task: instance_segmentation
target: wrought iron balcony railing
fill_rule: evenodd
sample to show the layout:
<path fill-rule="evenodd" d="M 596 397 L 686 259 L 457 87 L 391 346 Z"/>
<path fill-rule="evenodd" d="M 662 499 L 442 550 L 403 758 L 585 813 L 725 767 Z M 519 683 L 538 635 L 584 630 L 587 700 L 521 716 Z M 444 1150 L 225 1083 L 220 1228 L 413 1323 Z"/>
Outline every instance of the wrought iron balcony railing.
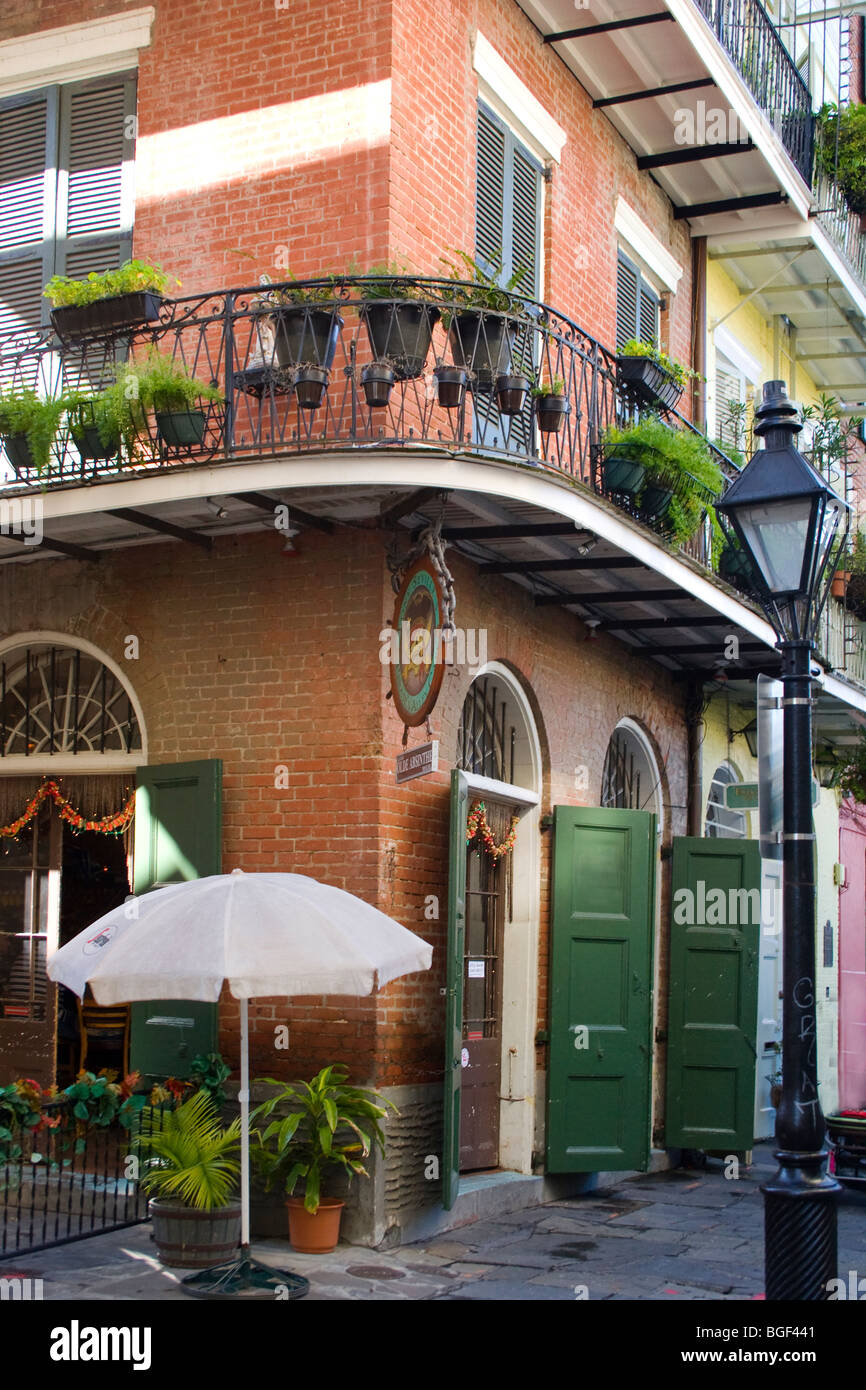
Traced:
<path fill-rule="evenodd" d="M 769 119 L 792 161 L 807 185 L 811 185 L 813 136 L 812 104 L 809 89 L 768 14 L 759 0 L 695 0 L 725 50 L 733 61 L 764 113 Z"/>
<path fill-rule="evenodd" d="M 862 283 L 866 284 L 866 235 L 862 229 L 862 215 L 851 210 L 840 186 L 834 180 L 816 170 L 813 189 L 817 204 L 817 219 L 846 258 Z"/>
<path fill-rule="evenodd" d="M 136 436 L 109 457 L 94 430 L 77 444 L 69 414 L 62 420 L 48 464 L 38 476 L 6 441 L 6 453 L 22 481 L 41 488 L 223 460 L 238 461 L 316 453 L 404 449 L 503 459 L 518 465 L 551 471 L 586 486 L 664 533 L 664 523 L 641 512 L 626 493 L 606 491 L 601 446 L 606 427 L 629 418 L 635 405 L 617 386 L 616 356 L 566 317 L 546 305 L 467 283 L 427 279 L 348 277 L 236 289 L 166 301 L 152 323 L 73 338 L 51 331 L 0 340 L 0 389 L 31 388 L 52 399 L 73 391 L 100 391 L 114 382 L 125 363 L 147 375 L 148 365 L 175 362 L 189 375 L 220 388 L 225 400 L 196 410 L 173 411 L 169 400 L 138 411 Z M 685 548 L 694 558 L 709 563 L 708 525 Z M 533 394 L 533 387 L 555 388 L 555 397 Z M 714 450 L 728 476 L 736 467 Z"/>

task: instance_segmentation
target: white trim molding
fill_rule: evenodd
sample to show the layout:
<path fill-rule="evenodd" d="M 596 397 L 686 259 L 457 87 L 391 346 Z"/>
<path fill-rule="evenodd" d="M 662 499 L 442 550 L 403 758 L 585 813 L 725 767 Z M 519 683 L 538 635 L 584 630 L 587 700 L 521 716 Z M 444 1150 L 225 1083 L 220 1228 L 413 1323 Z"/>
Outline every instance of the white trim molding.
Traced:
<path fill-rule="evenodd" d="M 137 66 L 139 50 L 150 45 L 155 8 L 148 6 L 101 19 L 36 31 L 21 37 L 0 42 L 0 98 L 53 83 L 71 82 L 127 70 Z"/>
<path fill-rule="evenodd" d="M 560 162 L 562 150 L 567 138 L 566 133 L 480 31 L 476 35 L 473 51 L 473 65 L 479 80 L 479 95 L 521 138 L 528 147 L 543 163 Z"/>
<path fill-rule="evenodd" d="M 742 373 L 746 380 L 757 386 L 769 373 L 761 367 L 757 359 L 747 352 L 740 343 L 726 328 L 720 326 L 713 329 L 712 333 L 715 350 L 720 352 Z"/>
<path fill-rule="evenodd" d="M 657 288 L 675 294 L 684 269 L 626 201 L 619 195 L 615 210 L 615 230 L 623 246 L 657 284 Z"/>

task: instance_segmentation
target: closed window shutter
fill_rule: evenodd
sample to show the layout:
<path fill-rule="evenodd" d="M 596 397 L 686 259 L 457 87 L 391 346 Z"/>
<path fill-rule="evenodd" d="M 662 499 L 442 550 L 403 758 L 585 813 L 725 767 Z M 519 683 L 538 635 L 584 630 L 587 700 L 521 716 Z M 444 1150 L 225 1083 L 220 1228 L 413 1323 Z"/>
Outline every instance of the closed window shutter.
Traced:
<path fill-rule="evenodd" d="M 505 180 L 505 132 L 483 110 L 479 110 L 477 130 L 476 193 L 476 258 L 490 269 L 503 260 Z"/>
<path fill-rule="evenodd" d="M 113 78 L 109 84 L 63 89 L 61 100 L 61 141 L 57 207 L 57 248 L 55 260 L 56 272 L 82 278 L 91 272 L 116 268 L 131 255 L 132 157 L 131 126 L 126 123 L 134 113 L 134 81 Z"/>
<path fill-rule="evenodd" d="M 715 375 L 716 421 L 716 436 L 724 446 L 737 447 L 728 410 L 729 403 L 745 402 L 746 396 L 745 383 L 741 375 L 728 360 L 717 353 Z"/>
<path fill-rule="evenodd" d="M 659 302 L 657 296 L 648 289 L 645 283 L 641 280 L 639 337 L 641 341 L 649 342 L 657 346 L 658 338 L 658 306 Z"/>
<path fill-rule="evenodd" d="M 25 100 L 19 100 L 0 111 L 0 334 L 10 334 L 38 330 L 42 321 L 42 290 L 45 278 L 51 273 L 51 242 L 54 226 L 55 175 L 54 136 L 56 117 L 56 98 L 52 93 L 40 92 Z"/>
<path fill-rule="evenodd" d="M 616 345 L 618 351 L 630 340 L 638 337 L 638 277 L 636 271 L 621 259 L 617 260 L 617 298 Z"/>

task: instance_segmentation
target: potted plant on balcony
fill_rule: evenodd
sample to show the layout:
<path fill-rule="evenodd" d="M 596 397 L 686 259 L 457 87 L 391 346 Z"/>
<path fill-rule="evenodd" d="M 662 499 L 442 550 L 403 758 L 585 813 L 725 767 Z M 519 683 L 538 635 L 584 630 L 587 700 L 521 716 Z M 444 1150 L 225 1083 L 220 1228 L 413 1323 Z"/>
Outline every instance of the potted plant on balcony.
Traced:
<path fill-rule="evenodd" d="M 278 364 L 283 368 L 295 368 L 308 363 L 328 372 L 332 366 L 344 320 L 339 312 L 340 304 L 338 289 L 342 277 L 329 274 L 305 283 L 291 276 L 286 282 L 268 287 L 259 300 L 260 305 L 265 299 L 272 306 L 270 315 L 275 331 L 275 351 Z"/>
<path fill-rule="evenodd" d="M 16 388 L 0 393 L 0 435 L 8 458 L 17 476 L 21 478 L 40 473 L 49 462 L 52 448 L 66 405 L 65 397 L 43 399 L 31 388 Z"/>
<path fill-rule="evenodd" d="M 449 410 L 458 408 L 462 403 L 469 374 L 466 367 L 451 365 L 440 362 L 434 369 L 433 373 L 437 389 L 437 398 L 440 405 Z"/>
<path fill-rule="evenodd" d="M 613 427 L 606 432 L 604 447 L 604 483 L 607 490 L 626 493 L 636 499 L 643 519 L 653 523 L 676 544 L 682 545 L 692 537 L 700 525 L 709 505 L 722 490 L 722 475 L 705 438 L 695 431 L 670 428 L 656 415 L 650 415 L 627 427 Z"/>
<path fill-rule="evenodd" d="M 152 348 L 142 365 L 126 364 L 115 385 L 128 404 L 130 416 L 139 427 L 143 425 L 147 412 L 152 411 L 155 417 L 158 436 L 162 443 L 171 447 L 197 446 L 203 444 L 207 423 L 207 413 L 203 406 L 224 401 L 223 393 L 217 386 L 190 375 L 181 362 Z"/>
<path fill-rule="evenodd" d="M 492 391 L 499 376 L 508 373 L 516 337 L 520 327 L 527 324 L 529 317 L 525 306 L 512 294 L 526 275 L 525 267 L 515 271 L 503 287 L 501 265 L 488 271 L 465 252 L 457 251 L 459 260 L 454 262 L 441 258 L 450 271 L 451 288 L 448 306 L 442 310 L 443 323 L 448 331 L 455 365 L 468 368 L 475 390 Z"/>
<path fill-rule="evenodd" d="M 151 1195 L 148 1207 L 159 1257 L 165 1265 L 187 1268 L 206 1268 L 230 1258 L 240 1242 L 241 1202 L 234 1197 L 239 1169 L 240 1118 L 224 1128 L 212 1098 L 206 1090 L 200 1090 L 174 1109 L 146 1110 L 136 1144 L 144 1156 L 141 1187 Z"/>
<path fill-rule="evenodd" d="M 855 617 L 862 621 L 866 621 L 866 532 L 860 530 L 856 534 L 848 563 L 850 567 L 849 576 L 844 597 L 847 610 Z"/>
<path fill-rule="evenodd" d="M 818 112 L 815 150 L 816 170 L 837 183 L 841 189 L 850 210 L 861 217 L 861 229 L 866 215 L 866 105 L 855 103 L 839 109 L 835 104 L 825 103 Z"/>
<path fill-rule="evenodd" d="M 52 303 L 51 319 L 55 330 L 61 338 L 74 339 L 96 333 L 104 333 L 131 328 L 158 318 L 172 278 L 158 266 L 149 265 L 139 260 L 129 260 L 118 269 L 90 273 L 84 281 L 56 274 L 47 283 L 44 294 Z"/>
<path fill-rule="evenodd" d="M 496 390 L 498 407 L 501 414 L 508 415 L 517 415 L 523 411 L 531 385 L 531 379 L 523 373 L 507 373 L 496 376 Z"/>
<path fill-rule="evenodd" d="M 552 381 L 542 382 L 533 389 L 533 396 L 535 403 L 536 420 L 540 432 L 545 434 L 558 433 L 570 412 L 570 403 L 565 393 L 565 383 L 561 377 L 554 377 Z"/>
<path fill-rule="evenodd" d="M 632 339 L 625 343 L 617 352 L 617 379 L 620 389 L 638 401 L 651 406 L 674 408 L 679 400 L 687 378 L 694 374 L 648 342 Z"/>
<path fill-rule="evenodd" d="M 396 380 L 415 379 L 423 373 L 431 343 L 433 329 L 440 317 L 440 310 L 434 303 L 430 289 L 413 277 L 410 269 L 399 260 L 371 266 L 364 274 L 362 316 L 368 332 L 374 358 L 393 363 Z"/>
<path fill-rule="evenodd" d="M 306 1253 L 326 1253 L 336 1247 L 344 1199 L 322 1196 L 322 1179 L 330 1168 L 350 1178 L 354 1175 L 369 1176 L 363 1162 L 375 1146 L 384 1155 L 385 1137 L 380 1123 L 388 1108 L 396 1113 L 396 1108 L 376 1091 L 347 1086 L 348 1071 L 344 1066 L 332 1065 L 322 1069 L 308 1082 L 285 1084 L 268 1077 L 262 1083 L 277 1088 L 274 1096 L 257 1108 L 251 1119 L 271 1117 L 276 1109 L 289 1107 L 289 1114 L 272 1120 L 264 1131 L 256 1131 L 259 1146 L 253 1150 L 254 1160 L 270 1189 L 277 1182 L 286 1193 L 291 1243 L 296 1250 Z M 298 1182 L 303 1182 L 304 1198 L 293 1197 Z"/>
<path fill-rule="evenodd" d="M 361 372 L 361 381 L 368 407 L 379 408 L 387 406 L 393 386 L 398 374 L 396 366 L 389 359 L 379 359 L 364 366 Z"/>

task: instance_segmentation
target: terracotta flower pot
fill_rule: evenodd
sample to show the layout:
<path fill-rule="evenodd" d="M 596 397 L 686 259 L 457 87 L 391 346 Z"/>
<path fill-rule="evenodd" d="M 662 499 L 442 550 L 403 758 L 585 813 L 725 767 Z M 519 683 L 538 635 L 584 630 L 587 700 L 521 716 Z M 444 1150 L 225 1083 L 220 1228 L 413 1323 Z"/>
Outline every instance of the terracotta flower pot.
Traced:
<path fill-rule="evenodd" d="M 303 1198 L 289 1198 L 287 1202 L 290 1242 L 293 1248 L 300 1253 L 328 1253 L 334 1250 L 338 1243 L 341 1217 L 344 1201 L 332 1198 L 322 1198 L 317 1211 L 312 1214 L 305 1210 Z"/>
<path fill-rule="evenodd" d="M 844 599 L 846 594 L 847 587 L 851 578 L 851 571 L 837 570 L 833 577 L 831 588 L 832 595 L 837 598 Z"/>

